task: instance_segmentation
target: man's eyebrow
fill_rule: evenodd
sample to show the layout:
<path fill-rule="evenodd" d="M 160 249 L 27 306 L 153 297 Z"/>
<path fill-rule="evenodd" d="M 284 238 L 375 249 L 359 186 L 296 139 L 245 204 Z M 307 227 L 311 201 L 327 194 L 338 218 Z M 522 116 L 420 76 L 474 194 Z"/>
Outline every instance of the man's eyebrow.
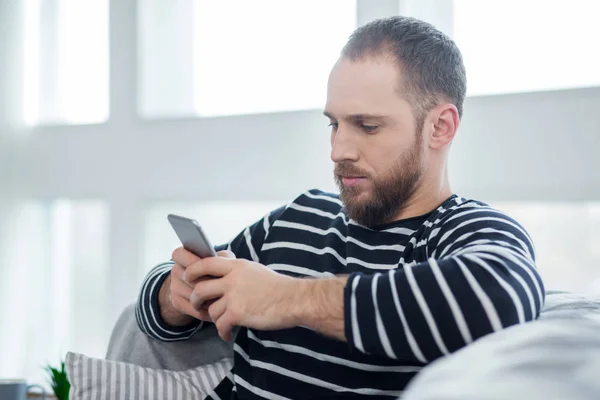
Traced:
<path fill-rule="evenodd" d="M 359 114 L 353 114 L 346 117 L 347 119 L 357 121 L 355 120 L 375 119 L 385 119 L 385 116 L 381 115 L 365 113 L 361 113 Z"/>
<path fill-rule="evenodd" d="M 349 120 L 352 121 L 357 121 L 369 119 L 377 119 L 382 120 L 386 119 L 386 117 L 382 115 L 373 114 L 367 113 L 360 113 L 358 114 L 351 114 L 343 117 L 343 119 Z M 331 119 L 336 119 L 332 114 L 324 110 L 323 114 L 327 117 Z"/>

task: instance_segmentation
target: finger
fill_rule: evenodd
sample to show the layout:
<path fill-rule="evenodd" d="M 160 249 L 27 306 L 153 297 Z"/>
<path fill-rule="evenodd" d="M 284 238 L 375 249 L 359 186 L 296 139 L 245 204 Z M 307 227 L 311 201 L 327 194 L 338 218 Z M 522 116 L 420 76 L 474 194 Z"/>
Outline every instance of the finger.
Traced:
<path fill-rule="evenodd" d="M 208 322 L 214 322 L 210 316 L 210 315 L 207 308 L 202 307 L 199 311 L 197 311 L 200 316 L 200 320 Z"/>
<path fill-rule="evenodd" d="M 195 285 L 194 289 L 190 297 L 190 301 L 195 309 L 199 310 L 204 302 L 208 300 L 219 298 L 223 296 L 225 290 L 223 281 L 220 279 L 212 279 L 199 282 Z"/>
<path fill-rule="evenodd" d="M 223 315 L 226 311 L 227 307 L 227 303 L 225 298 L 222 298 L 218 300 L 213 302 L 208 308 L 208 312 L 210 317 L 213 321 L 218 321 Z"/>
<path fill-rule="evenodd" d="M 172 294 L 182 297 L 189 300 L 193 292 L 194 286 L 183 281 L 179 279 L 172 278 L 170 284 L 170 290 Z"/>
<path fill-rule="evenodd" d="M 182 279 L 187 282 L 195 286 L 195 283 L 203 278 L 211 277 L 204 273 L 204 269 L 203 265 L 206 259 L 201 259 L 191 264 L 186 268 Z"/>
<path fill-rule="evenodd" d="M 218 300 L 219 299 L 211 299 L 213 300 L 209 300 L 205 301 L 202 307 L 203 308 L 207 309 L 208 311 L 208 309 L 212 304 Z"/>
<path fill-rule="evenodd" d="M 214 322 L 210 315 L 208 309 L 216 300 L 212 299 L 214 300 L 209 300 L 204 302 L 198 311 L 199 315 L 201 316 L 201 320 L 210 322 Z"/>
<path fill-rule="evenodd" d="M 204 316 L 203 314 L 194 308 L 188 300 L 182 297 L 171 294 L 171 302 L 174 308 L 179 311 L 185 314 L 193 317 L 197 319 L 204 320 L 202 317 Z"/>
<path fill-rule="evenodd" d="M 172 260 L 179 264 L 185 268 L 192 264 L 200 259 L 199 257 L 188 251 L 184 247 L 179 247 L 173 251 L 172 256 Z"/>
<path fill-rule="evenodd" d="M 220 257 L 227 258 L 231 258 L 235 259 L 236 257 L 234 253 L 232 251 L 228 250 L 224 250 L 217 252 L 217 254 Z"/>
<path fill-rule="evenodd" d="M 182 265 L 175 263 L 171 269 L 171 278 L 172 276 L 171 282 L 172 286 L 175 284 L 180 283 L 186 285 L 192 289 L 193 289 L 193 285 L 184 280 L 185 269 L 186 270 Z"/>
<path fill-rule="evenodd" d="M 213 303 L 214 303 L 219 299 L 213 299 L 211 300 L 207 300 L 201 305 L 199 310 L 197 311 L 203 316 L 201 320 L 206 321 L 210 320 L 212 322 L 213 320 L 208 311 L 208 310 Z"/>
<path fill-rule="evenodd" d="M 192 282 L 204 276 L 222 277 L 228 274 L 234 267 L 235 258 L 233 259 L 222 257 L 210 257 L 198 261 L 187 267 L 184 277 L 188 282 Z"/>
<path fill-rule="evenodd" d="M 223 340 L 228 342 L 232 340 L 232 330 L 234 326 L 233 320 L 231 319 L 230 314 L 225 313 L 222 317 L 215 322 L 216 327 L 218 331 L 219 335 Z"/>
<path fill-rule="evenodd" d="M 174 284 L 178 282 L 185 285 L 189 287 L 193 290 L 196 283 L 203 280 L 215 278 L 211 276 L 202 277 L 188 282 L 186 279 L 186 270 L 190 267 L 184 268 L 178 264 L 174 264 L 171 271 L 172 280 Z"/>

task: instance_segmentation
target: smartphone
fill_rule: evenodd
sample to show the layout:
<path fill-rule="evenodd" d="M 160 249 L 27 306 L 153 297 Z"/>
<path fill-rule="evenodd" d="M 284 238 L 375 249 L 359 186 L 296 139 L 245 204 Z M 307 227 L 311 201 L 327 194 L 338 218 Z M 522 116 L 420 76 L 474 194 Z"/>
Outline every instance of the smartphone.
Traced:
<path fill-rule="evenodd" d="M 168 219 L 170 223 L 185 249 L 190 252 L 201 258 L 204 258 L 216 256 L 216 252 L 198 222 L 192 219 L 172 214 L 168 214 Z"/>

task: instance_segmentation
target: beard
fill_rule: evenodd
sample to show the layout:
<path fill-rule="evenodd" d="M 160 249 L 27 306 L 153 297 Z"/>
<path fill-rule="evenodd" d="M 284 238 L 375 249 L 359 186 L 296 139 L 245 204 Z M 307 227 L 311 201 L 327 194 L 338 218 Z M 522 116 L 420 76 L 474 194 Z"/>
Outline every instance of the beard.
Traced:
<path fill-rule="evenodd" d="M 421 151 L 421 140 L 418 134 L 414 145 L 397 159 L 387 173 L 379 178 L 374 178 L 359 169 L 349 162 L 341 162 L 336 165 L 334 173 L 335 180 L 340 190 L 340 198 L 349 217 L 364 226 L 372 227 L 392 222 L 394 217 L 402 210 L 414 192 L 423 172 Z M 365 189 L 360 187 L 348 187 L 343 185 L 340 175 L 345 176 L 362 176 L 372 183 L 372 195 L 362 201 L 359 197 L 364 196 Z"/>

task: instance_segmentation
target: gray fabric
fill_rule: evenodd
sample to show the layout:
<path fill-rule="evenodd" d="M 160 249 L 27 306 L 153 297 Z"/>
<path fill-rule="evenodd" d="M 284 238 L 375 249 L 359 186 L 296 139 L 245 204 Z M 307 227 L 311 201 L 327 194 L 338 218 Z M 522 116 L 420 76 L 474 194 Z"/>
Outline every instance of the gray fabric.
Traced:
<path fill-rule="evenodd" d="M 600 295 L 584 295 L 560 291 L 548 291 L 546 297 L 544 308 L 540 316 L 541 320 L 550 319 L 570 320 L 589 319 L 595 319 L 600 318 Z"/>
<path fill-rule="evenodd" d="M 600 298 L 586 297 L 562 292 L 549 292 L 540 320 L 523 325 L 512 327 L 481 339 L 469 346 L 428 366 L 412 381 L 405 393 L 405 400 L 552 400 L 600 400 Z"/>
<path fill-rule="evenodd" d="M 219 361 L 227 357 L 233 357 L 233 343 L 227 343 L 220 339 L 214 326 L 210 325 L 200 330 L 189 340 L 176 342 L 163 342 L 150 338 L 139 329 L 136 321 L 134 305 L 130 305 L 121 314 L 113 330 L 109 344 L 106 359 L 131 363 L 144 367 L 156 369 L 185 370 Z"/>
<path fill-rule="evenodd" d="M 600 400 L 600 299 L 567 293 L 547 291 L 545 306 L 539 320 L 520 326 L 516 326 L 483 338 L 468 347 L 425 368 L 411 383 L 405 393 L 403 400 Z M 200 331 L 189 341 L 165 343 L 150 339 L 137 328 L 133 308 L 129 307 L 120 318 L 112 337 L 107 358 L 158 368 L 181 370 L 213 362 L 232 355 L 232 346 L 219 339 L 213 326 Z"/>
<path fill-rule="evenodd" d="M 231 358 L 224 359 L 214 364 L 206 365 L 183 371 L 172 371 L 161 369 L 144 368 L 133 364 L 97 359 L 69 352 L 65 361 L 68 377 L 72 387 L 68 397 L 72 400 L 152 399 L 160 400 L 167 399 L 192 400 L 203 398 L 211 392 L 228 373 L 233 363 Z"/>

